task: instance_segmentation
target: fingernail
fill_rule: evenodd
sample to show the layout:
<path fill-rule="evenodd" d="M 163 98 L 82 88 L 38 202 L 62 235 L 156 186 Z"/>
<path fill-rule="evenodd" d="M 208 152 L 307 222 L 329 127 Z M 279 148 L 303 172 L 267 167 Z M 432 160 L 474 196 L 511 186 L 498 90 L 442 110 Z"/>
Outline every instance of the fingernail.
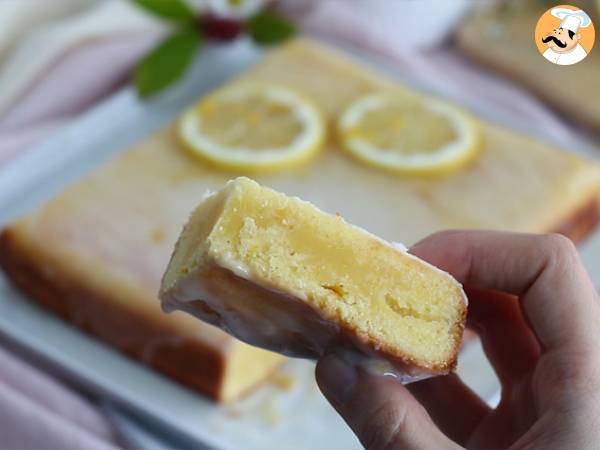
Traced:
<path fill-rule="evenodd" d="M 348 401 L 357 382 L 358 374 L 356 367 L 346 361 L 336 354 L 328 354 L 319 362 L 317 370 L 317 378 L 319 386 L 327 398 L 336 406 L 342 405 Z"/>

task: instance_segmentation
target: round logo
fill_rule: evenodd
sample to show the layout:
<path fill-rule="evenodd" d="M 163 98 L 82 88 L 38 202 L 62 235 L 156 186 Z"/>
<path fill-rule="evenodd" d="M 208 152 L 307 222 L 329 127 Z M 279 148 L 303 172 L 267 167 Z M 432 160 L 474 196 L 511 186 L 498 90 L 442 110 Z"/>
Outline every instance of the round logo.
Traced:
<path fill-rule="evenodd" d="M 535 31 L 535 42 L 540 53 L 544 58 L 554 64 L 561 65 L 570 65 L 575 64 L 585 59 L 592 49 L 595 38 L 595 29 L 589 15 L 583 10 L 577 7 L 569 5 L 559 5 L 547 10 L 539 19 Z"/>

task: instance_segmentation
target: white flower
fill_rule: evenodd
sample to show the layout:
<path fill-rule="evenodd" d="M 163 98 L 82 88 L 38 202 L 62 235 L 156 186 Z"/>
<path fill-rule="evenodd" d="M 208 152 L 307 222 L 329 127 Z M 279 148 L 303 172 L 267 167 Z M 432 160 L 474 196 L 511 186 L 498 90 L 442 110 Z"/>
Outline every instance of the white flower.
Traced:
<path fill-rule="evenodd" d="M 209 0 L 209 3 L 211 12 L 218 16 L 236 19 L 240 20 L 245 19 L 253 15 L 261 9 L 261 7 L 267 2 L 264 0 Z"/>

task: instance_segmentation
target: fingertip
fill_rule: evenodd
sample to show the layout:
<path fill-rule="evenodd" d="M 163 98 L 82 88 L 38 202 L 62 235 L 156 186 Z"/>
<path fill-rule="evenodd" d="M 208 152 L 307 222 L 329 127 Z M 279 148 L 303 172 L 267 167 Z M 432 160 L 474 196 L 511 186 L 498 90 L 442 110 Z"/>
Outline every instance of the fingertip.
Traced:
<path fill-rule="evenodd" d="M 336 354 L 332 353 L 323 356 L 318 362 L 315 370 L 317 383 L 319 387 L 327 399 L 337 408 L 344 404 L 350 398 L 352 390 L 355 388 L 358 378 L 357 368 Z"/>
<path fill-rule="evenodd" d="M 422 239 L 417 242 L 410 247 L 408 251 L 413 254 L 417 254 L 419 252 L 427 252 L 431 247 L 433 243 L 441 239 L 445 239 L 446 237 L 451 236 L 457 233 L 457 230 L 442 230 L 429 235 Z"/>
<path fill-rule="evenodd" d="M 433 234 L 421 240 L 408 249 L 409 253 L 422 259 L 437 267 L 450 273 L 456 277 L 460 277 L 464 275 L 465 268 L 470 266 L 470 256 L 466 248 L 462 243 L 468 233 L 478 233 L 476 232 L 467 232 L 464 230 L 445 230 Z"/>
<path fill-rule="evenodd" d="M 433 423 L 425 410 L 399 380 L 389 376 L 371 374 L 336 355 L 327 355 L 319 361 L 316 372 L 319 385 L 325 396 L 355 433 L 365 448 L 408 448 L 416 450 L 436 448 L 453 448 L 452 443 Z"/>

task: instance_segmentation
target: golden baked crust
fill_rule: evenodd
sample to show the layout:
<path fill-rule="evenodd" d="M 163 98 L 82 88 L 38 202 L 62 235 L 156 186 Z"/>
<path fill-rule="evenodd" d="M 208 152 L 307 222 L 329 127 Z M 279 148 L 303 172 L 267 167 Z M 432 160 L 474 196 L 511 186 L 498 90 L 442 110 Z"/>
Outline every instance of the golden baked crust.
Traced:
<path fill-rule="evenodd" d="M 207 189 L 217 189 L 236 174 L 217 171 L 190 156 L 177 145 L 172 126 L 167 126 L 101 167 L 42 207 L 7 228 L 0 239 L 0 264 L 13 281 L 39 302 L 124 351 L 215 398 L 233 398 L 261 379 L 282 360 L 239 343 L 218 330 L 183 314 L 163 315 L 156 294 L 173 246 L 189 214 Z M 412 242 L 445 228 L 489 228 L 535 232 L 560 231 L 578 240 L 597 222 L 600 181 L 600 169 L 593 163 L 493 125 L 482 122 L 483 147 L 478 158 L 465 169 L 450 176 L 426 179 L 392 176 L 351 161 L 331 143 L 315 161 L 295 172 L 286 171 L 256 180 L 276 189 L 311 200 L 390 241 Z M 301 91 L 315 100 L 329 121 L 356 97 L 374 90 L 397 88 L 395 84 L 312 42 L 298 39 L 278 49 L 240 78 L 244 81 L 276 82 Z M 249 384 L 235 387 L 236 373 Z M 258 371 L 248 378 L 249 369 Z"/>
<path fill-rule="evenodd" d="M 555 225 L 549 228 L 549 232 L 553 232 L 562 234 L 570 238 L 573 242 L 578 243 L 584 240 L 593 230 L 600 219 L 600 204 L 597 198 L 592 198 L 586 200 L 572 210 L 570 214 L 556 221 Z"/>

